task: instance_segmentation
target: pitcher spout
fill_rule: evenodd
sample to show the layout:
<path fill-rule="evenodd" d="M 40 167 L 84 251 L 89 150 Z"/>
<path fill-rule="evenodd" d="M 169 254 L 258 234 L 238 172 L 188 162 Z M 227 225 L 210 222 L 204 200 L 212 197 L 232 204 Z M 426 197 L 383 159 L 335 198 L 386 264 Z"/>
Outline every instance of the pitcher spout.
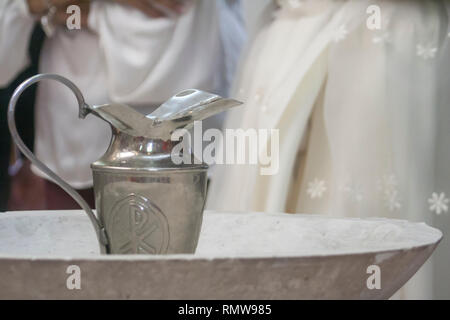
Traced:
<path fill-rule="evenodd" d="M 126 105 L 116 103 L 90 107 L 80 108 L 80 113 L 83 117 L 88 113 L 92 113 L 107 122 L 113 127 L 129 135 L 164 140 L 170 140 L 170 136 L 175 130 L 184 128 L 187 129 L 196 121 L 200 121 L 230 108 L 240 105 L 241 102 L 231 99 L 226 99 L 214 94 L 194 89 L 190 89 L 181 92 L 171 98 L 164 103 L 151 114 L 145 115 Z"/>

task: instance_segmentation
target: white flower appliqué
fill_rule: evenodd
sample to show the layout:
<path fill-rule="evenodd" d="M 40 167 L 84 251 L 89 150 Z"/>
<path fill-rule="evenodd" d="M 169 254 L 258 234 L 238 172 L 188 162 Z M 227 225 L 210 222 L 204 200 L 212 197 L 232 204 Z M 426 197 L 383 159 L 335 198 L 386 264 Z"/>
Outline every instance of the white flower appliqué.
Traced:
<path fill-rule="evenodd" d="M 402 205 L 401 204 L 398 189 L 398 182 L 396 176 L 393 174 L 389 174 L 383 176 L 378 183 L 378 189 L 381 191 L 385 205 L 390 211 L 394 211 L 400 209 Z"/>
<path fill-rule="evenodd" d="M 344 25 L 342 25 L 334 32 L 333 37 L 333 41 L 337 43 L 343 40 L 347 37 L 348 33 L 347 27 Z"/>
<path fill-rule="evenodd" d="M 399 200 L 398 192 L 395 189 L 394 191 L 386 193 L 385 194 L 385 202 L 387 207 L 390 211 L 394 211 L 399 209 L 401 208 L 401 204 Z"/>
<path fill-rule="evenodd" d="M 303 6 L 302 5 L 303 0 L 277 0 L 278 5 L 283 8 L 292 9 L 297 9 Z"/>
<path fill-rule="evenodd" d="M 349 179 L 346 179 L 344 184 L 340 187 L 340 190 L 353 202 L 357 203 L 361 203 L 364 199 L 365 198 L 363 190 L 362 185 L 353 181 Z"/>
<path fill-rule="evenodd" d="M 446 197 L 445 193 L 441 192 L 440 194 L 434 192 L 431 197 L 431 198 L 427 199 L 430 205 L 429 207 L 430 211 L 434 212 L 438 215 L 439 215 L 444 212 L 447 212 L 449 208 L 448 203 L 449 205 L 450 200 Z"/>
<path fill-rule="evenodd" d="M 380 191 L 385 192 L 391 191 L 393 190 L 397 190 L 398 182 L 396 176 L 393 174 L 385 174 L 387 175 L 383 175 L 381 179 L 378 182 L 378 187 Z"/>
<path fill-rule="evenodd" d="M 417 55 L 425 60 L 426 60 L 434 58 L 438 49 L 436 47 L 420 45 L 421 44 L 417 45 L 416 50 Z"/>
<path fill-rule="evenodd" d="M 327 189 L 325 181 L 315 178 L 313 181 L 308 183 L 308 185 L 307 192 L 311 199 L 317 198 L 321 198 Z"/>
<path fill-rule="evenodd" d="M 384 32 L 384 33 L 377 35 L 372 38 L 372 42 L 375 44 L 379 44 L 386 43 L 386 44 L 391 43 L 391 36 L 389 32 Z"/>
<path fill-rule="evenodd" d="M 290 8 L 295 9 L 297 9 L 301 7 L 302 5 L 302 1 L 300 0 L 287 0 L 287 2 Z"/>

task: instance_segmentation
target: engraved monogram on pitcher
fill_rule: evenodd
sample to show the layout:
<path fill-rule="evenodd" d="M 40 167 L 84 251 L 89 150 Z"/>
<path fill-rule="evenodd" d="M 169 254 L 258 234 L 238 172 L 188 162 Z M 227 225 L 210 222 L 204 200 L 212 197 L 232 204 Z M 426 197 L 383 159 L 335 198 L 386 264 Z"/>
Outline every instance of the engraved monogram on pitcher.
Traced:
<path fill-rule="evenodd" d="M 169 231 L 167 219 L 162 211 L 148 199 L 140 195 L 134 194 L 130 194 L 116 203 L 113 207 L 109 226 L 110 239 L 113 252 L 125 254 L 135 253 L 154 254 L 162 254 L 167 252 L 169 240 Z"/>

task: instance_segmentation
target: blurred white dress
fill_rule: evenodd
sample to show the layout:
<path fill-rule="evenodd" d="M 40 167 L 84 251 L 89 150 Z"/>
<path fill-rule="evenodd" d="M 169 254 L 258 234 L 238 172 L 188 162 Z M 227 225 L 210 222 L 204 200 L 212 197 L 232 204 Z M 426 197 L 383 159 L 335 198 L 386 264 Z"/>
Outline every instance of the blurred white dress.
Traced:
<path fill-rule="evenodd" d="M 449 238 L 450 158 L 450 59 L 449 1 L 424 1 L 416 0 L 394 1 L 339 1 L 323 0 L 302 1 L 286 0 L 275 14 L 274 19 L 261 30 L 248 53 L 235 89 L 236 97 L 245 102 L 244 106 L 230 113 L 225 128 L 279 129 L 280 170 L 274 176 L 259 175 L 260 165 L 218 165 L 211 185 L 207 208 L 223 210 L 317 213 L 338 216 L 380 216 L 426 222 L 440 228 Z M 450 259 L 450 242 L 443 240 L 435 255 L 434 279 L 431 275 L 433 266 L 430 262 L 399 296 L 406 298 L 429 298 L 436 292 L 446 291 L 449 299 L 450 277 L 444 269 Z"/>

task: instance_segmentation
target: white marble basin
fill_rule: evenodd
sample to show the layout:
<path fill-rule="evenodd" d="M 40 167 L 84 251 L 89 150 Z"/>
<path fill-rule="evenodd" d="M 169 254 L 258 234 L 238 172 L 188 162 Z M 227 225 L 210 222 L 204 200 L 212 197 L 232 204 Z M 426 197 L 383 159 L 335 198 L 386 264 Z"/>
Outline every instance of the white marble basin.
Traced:
<path fill-rule="evenodd" d="M 105 299 L 355 299 L 385 299 L 393 295 L 420 267 L 429 257 L 442 237 L 441 232 L 422 223 L 412 223 L 398 220 L 376 219 L 340 219 L 320 216 L 252 213 L 245 214 L 206 212 L 196 255 L 142 256 L 100 255 L 94 232 L 86 215 L 81 211 L 36 212 L 12 212 L 0 214 L 0 298 Z M 72 265 L 79 266 L 81 273 L 81 289 L 68 290 L 66 283 L 68 278 L 67 268 Z M 368 289 L 367 280 L 371 275 L 366 270 L 372 265 L 378 266 L 381 274 L 381 289 Z"/>

